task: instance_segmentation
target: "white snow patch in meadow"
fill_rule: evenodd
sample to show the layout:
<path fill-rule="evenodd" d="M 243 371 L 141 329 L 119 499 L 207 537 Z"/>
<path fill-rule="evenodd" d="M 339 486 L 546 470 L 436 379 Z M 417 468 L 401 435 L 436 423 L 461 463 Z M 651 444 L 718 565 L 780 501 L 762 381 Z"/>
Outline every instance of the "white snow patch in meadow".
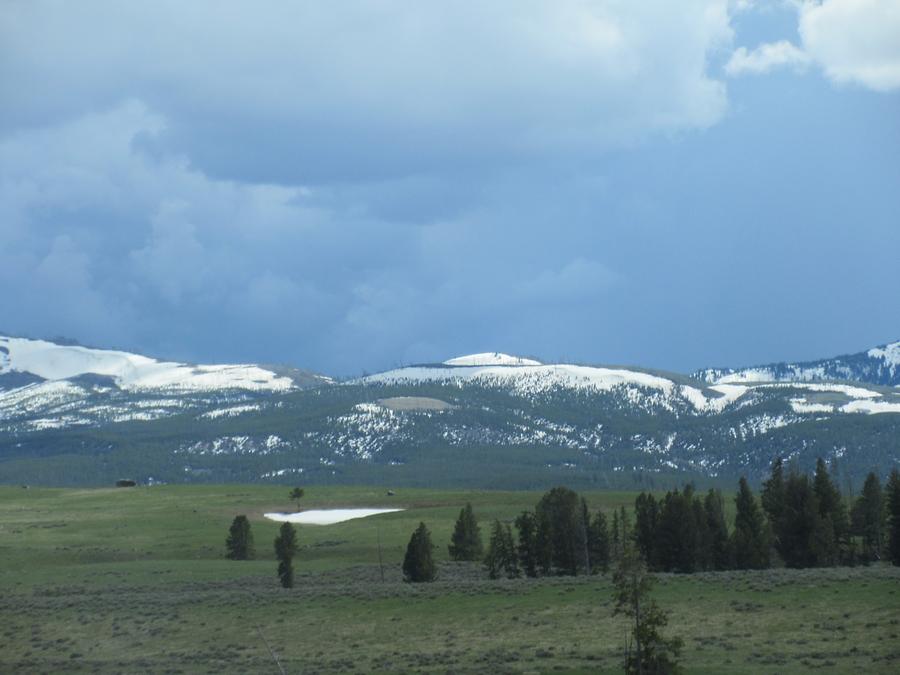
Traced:
<path fill-rule="evenodd" d="M 293 513 L 264 513 L 265 518 L 279 522 L 286 522 L 313 525 L 329 525 L 379 514 L 403 511 L 405 509 L 386 509 L 359 508 L 355 509 L 337 509 L 311 510 Z"/>
<path fill-rule="evenodd" d="M 491 353 L 481 353 L 457 357 L 444 361 L 442 365 L 459 366 L 473 366 L 506 365 L 522 366 L 531 365 L 542 365 L 539 361 L 497 352 Z"/>

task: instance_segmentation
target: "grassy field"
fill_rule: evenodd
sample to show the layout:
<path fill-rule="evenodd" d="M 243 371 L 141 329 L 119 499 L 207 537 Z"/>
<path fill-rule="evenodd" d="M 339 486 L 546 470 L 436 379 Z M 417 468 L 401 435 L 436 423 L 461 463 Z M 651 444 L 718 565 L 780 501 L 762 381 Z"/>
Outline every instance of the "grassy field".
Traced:
<path fill-rule="evenodd" d="M 279 672 L 268 647 L 275 651 L 286 672 L 619 672 L 626 625 L 613 614 L 608 576 L 490 582 L 478 565 L 447 562 L 446 548 L 455 518 L 464 502 L 471 501 L 485 531 L 492 518 L 509 519 L 536 502 L 540 493 L 403 490 L 391 498 L 381 489 L 308 487 L 303 509 L 353 506 L 394 507 L 408 510 L 330 526 L 300 526 L 296 589 L 279 588 L 271 545 L 279 525 L 263 519 L 264 512 L 293 510 L 286 487 L 209 486 L 162 486 L 127 489 L 0 489 L 0 672 Z M 672 614 L 668 631 L 685 640 L 683 662 L 688 673 L 893 672 L 900 670 L 900 569 L 885 567 L 659 576 L 655 597 Z M 420 520 L 430 527 L 440 563 L 439 580 L 432 584 L 402 584 L 399 566 L 407 540 Z M 251 519 L 259 557 L 252 562 L 224 560 L 224 539 L 233 516 L 243 513 Z M 633 493 L 586 493 L 592 508 L 610 509 L 633 503 Z M 381 541 L 384 579 L 377 559 Z"/>

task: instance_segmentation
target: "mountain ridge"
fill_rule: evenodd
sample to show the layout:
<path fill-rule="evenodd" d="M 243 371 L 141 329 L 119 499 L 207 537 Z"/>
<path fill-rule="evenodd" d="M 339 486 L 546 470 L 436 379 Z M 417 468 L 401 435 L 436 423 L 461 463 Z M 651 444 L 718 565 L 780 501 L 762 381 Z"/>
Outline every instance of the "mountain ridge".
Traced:
<path fill-rule="evenodd" d="M 778 362 L 742 368 L 706 368 L 694 372 L 692 377 L 712 383 L 730 383 L 756 381 L 800 381 L 811 382 L 834 381 L 859 382 L 887 386 L 900 386 L 900 340 L 872 347 L 865 351 L 813 360 L 794 362 Z"/>
<path fill-rule="evenodd" d="M 105 482 L 115 474 L 131 475 L 142 481 L 274 482 L 283 481 L 424 483 L 513 488 L 562 482 L 632 487 L 629 476 L 649 487 L 662 481 L 715 480 L 736 475 L 761 476 L 774 456 L 783 455 L 810 467 L 818 455 L 845 466 L 851 479 L 875 466 L 887 469 L 900 463 L 900 389 L 857 381 L 706 380 L 644 368 L 544 363 L 497 352 L 462 356 L 441 363 L 407 366 L 340 382 L 318 374 L 308 386 L 189 387 L 133 386 L 141 371 L 124 373 L 104 360 L 110 354 L 94 354 L 104 370 L 49 381 L 14 368 L 17 353 L 8 340 L 0 380 L 0 482 L 33 482 L 36 478 L 61 484 Z M 35 369 L 47 375 L 72 374 L 70 346 L 59 346 L 61 359 Z M 149 360 L 179 375 L 195 376 L 182 365 Z M 267 381 L 285 376 L 273 367 Z"/>

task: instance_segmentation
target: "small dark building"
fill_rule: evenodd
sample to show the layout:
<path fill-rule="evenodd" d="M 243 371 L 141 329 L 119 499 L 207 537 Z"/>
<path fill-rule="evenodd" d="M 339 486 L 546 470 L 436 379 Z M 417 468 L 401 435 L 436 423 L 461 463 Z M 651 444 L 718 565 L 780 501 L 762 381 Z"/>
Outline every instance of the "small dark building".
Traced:
<path fill-rule="evenodd" d="M 129 479 L 120 479 L 116 481 L 116 487 L 136 487 L 136 481 Z"/>

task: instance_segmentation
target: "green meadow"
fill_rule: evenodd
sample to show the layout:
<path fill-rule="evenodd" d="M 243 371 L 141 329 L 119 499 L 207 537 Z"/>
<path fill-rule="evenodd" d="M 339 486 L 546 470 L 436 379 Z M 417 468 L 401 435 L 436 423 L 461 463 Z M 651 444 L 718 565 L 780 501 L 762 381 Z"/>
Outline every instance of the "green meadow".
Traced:
<path fill-rule="evenodd" d="M 268 511 L 294 511 L 287 487 L 224 485 L 86 489 L 0 487 L 0 672 L 269 673 L 402 672 L 467 673 L 620 672 L 627 626 L 613 614 L 609 575 L 491 581 L 479 565 L 448 562 L 447 547 L 456 515 L 467 500 L 473 504 L 485 537 L 491 519 L 509 520 L 538 501 L 540 492 L 401 490 L 389 497 L 383 488 L 307 487 L 301 508 L 380 507 L 406 510 L 328 526 L 298 526 L 300 552 L 295 560 L 296 588 L 279 587 L 272 544 L 279 525 L 262 517 Z M 667 633 L 684 639 L 682 662 L 687 673 L 892 673 L 900 670 L 900 568 L 873 567 L 659 575 L 654 596 L 671 615 Z M 440 575 L 434 584 L 403 584 L 399 567 L 408 537 L 421 520 L 431 529 Z M 231 519 L 241 513 L 251 520 L 257 559 L 241 562 L 225 560 L 224 542 Z M 592 510 L 632 506 L 635 493 L 585 493 Z"/>

